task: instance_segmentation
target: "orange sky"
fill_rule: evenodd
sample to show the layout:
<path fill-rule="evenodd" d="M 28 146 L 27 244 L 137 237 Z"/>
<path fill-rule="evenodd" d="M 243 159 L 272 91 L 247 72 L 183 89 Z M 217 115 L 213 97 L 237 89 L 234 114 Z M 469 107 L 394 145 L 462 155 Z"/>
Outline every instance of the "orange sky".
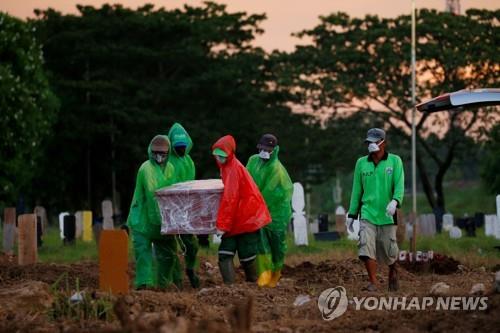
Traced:
<path fill-rule="evenodd" d="M 381 16 L 392 17 L 409 12 L 411 7 L 411 0 L 224 0 L 215 2 L 227 4 L 230 11 L 245 11 L 251 13 L 266 13 L 268 18 L 262 25 L 265 31 L 263 35 L 258 37 L 256 44 L 269 51 L 275 49 L 290 51 L 298 43 L 296 38 L 290 36 L 291 32 L 296 32 L 306 28 L 310 28 L 318 23 L 318 16 L 338 11 L 348 12 L 352 16 L 363 16 L 367 14 L 375 14 Z M 99 6 L 104 3 L 120 3 L 128 7 L 135 8 L 146 3 L 152 3 L 159 7 L 172 8 L 179 7 L 184 4 L 197 5 L 201 4 L 203 0 L 151 0 L 147 1 L 135 0 L 110 0 L 106 1 L 98 0 L 0 0 L 0 10 L 22 18 L 33 16 L 33 8 L 44 9 L 50 7 L 66 13 L 74 13 L 76 4 Z M 500 8 L 500 0 L 461 0 L 462 13 L 469 8 L 477 8 L 496 9 Z M 433 8 L 443 11 L 445 4 L 445 0 L 416 0 L 417 7 Z"/>

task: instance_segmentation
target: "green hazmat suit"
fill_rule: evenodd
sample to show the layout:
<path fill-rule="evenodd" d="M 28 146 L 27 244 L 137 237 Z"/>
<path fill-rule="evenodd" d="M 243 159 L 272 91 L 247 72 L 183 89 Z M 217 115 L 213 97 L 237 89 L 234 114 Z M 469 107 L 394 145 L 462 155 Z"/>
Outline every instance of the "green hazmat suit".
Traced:
<path fill-rule="evenodd" d="M 274 272 L 281 271 L 284 261 L 287 248 L 286 237 L 288 226 L 292 215 L 291 202 L 293 191 L 293 185 L 287 171 L 278 158 L 279 150 L 279 146 L 276 146 L 273 151 L 269 160 L 264 160 L 257 154 L 250 157 L 246 167 L 257 185 L 263 196 L 272 218 L 272 222 L 261 229 L 262 243 L 263 247 L 261 253 L 270 254 L 270 263 L 261 254 L 257 260 L 259 273 L 270 269 Z"/>
<path fill-rule="evenodd" d="M 155 191 L 163 187 L 171 185 L 175 182 L 175 177 L 173 165 L 166 160 L 161 165 L 154 161 L 150 142 L 148 149 L 149 159 L 142 164 L 137 172 L 136 184 L 128 217 L 127 224 L 132 232 L 133 242 L 136 264 L 135 287 L 152 287 L 157 286 L 162 288 L 166 287 L 172 282 L 172 278 L 177 249 L 177 245 L 174 236 L 165 236 L 160 234 L 161 224 L 161 217 L 158 205 L 154 195 Z M 157 263 L 157 277 L 153 276 L 153 257 L 152 244 L 154 247 Z M 164 137 L 168 142 L 168 137 Z"/>
<path fill-rule="evenodd" d="M 174 169 L 176 182 L 181 182 L 194 180 L 196 172 L 194 163 L 189 154 L 193 146 L 192 139 L 182 125 L 178 123 L 174 123 L 169 131 L 168 136 L 172 146 L 172 151 L 169 157 L 169 162 L 173 165 Z M 194 274 L 193 271 L 198 267 L 197 255 L 199 248 L 198 239 L 195 235 L 181 234 L 179 241 L 181 249 L 185 254 L 185 263 L 188 274 Z M 176 260 L 176 268 L 174 271 L 174 282 L 178 285 L 182 284 L 182 273 L 179 260 Z M 185 153 L 180 156 L 174 148 L 179 146 L 185 146 Z M 192 277 L 189 278 L 192 282 Z"/>

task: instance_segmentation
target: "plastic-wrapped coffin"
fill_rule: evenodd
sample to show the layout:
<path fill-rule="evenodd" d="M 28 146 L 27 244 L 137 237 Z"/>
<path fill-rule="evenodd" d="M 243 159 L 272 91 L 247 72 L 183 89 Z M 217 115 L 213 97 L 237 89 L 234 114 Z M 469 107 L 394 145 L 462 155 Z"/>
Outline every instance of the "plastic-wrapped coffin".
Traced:
<path fill-rule="evenodd" d="M 161 234 L 210 234 L 215 233 L 216 229 L 215 225 L 220 202 L 222 195 L 224 186 L 220 179 L 211 179 L 207 180 L 198 180 L 179 183 L 156 191 L 156 195 L 162 219 Z"/>

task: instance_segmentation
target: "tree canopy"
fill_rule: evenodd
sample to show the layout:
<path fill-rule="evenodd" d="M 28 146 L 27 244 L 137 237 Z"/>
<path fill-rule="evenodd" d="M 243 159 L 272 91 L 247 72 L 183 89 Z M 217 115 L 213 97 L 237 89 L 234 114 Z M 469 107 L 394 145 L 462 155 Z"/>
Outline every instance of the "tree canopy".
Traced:
<path fill-rule="evenodd" d="M 296 36 L 311 39 L 312 45 L 300 46 L 290 55 L 281 55 L 285 70 L 280 83 L 293 89 L 300 98 L 301 103 L 315 110 L 329 110 L 334 118 L 343 112 L 358 112 L 371 113 L 403 140 L 409 140 L 411 129 L 411 89 L 410 38 L 411 20 L 409 15 L 395 18 L 380 18 L 376 16 L 352 18 L 343 12 L 321 17 L 321 22 L 314 28 L 300 32 Z M 464 88 L 489 87 L 499 85 L 500 63 L 497 55 L 500 38 L 498 23 L 500 11 L 472 10 L 461 16 L 421 9 L 418 13 L 417 28 L 417 101 Z M 434 115 L 418 114 L 417 132 L 418 144 L 417 162 L 421 181 L 431 207 L 445 210 L 443 180 L 459 150 L 463 148 L 468 136 L 478 140 L 483 137 L 490 123 L 495 122 L 494 108 L 478 111 L 446 112 Z M 431 145 L 430 134 L 436 134 L 439 141 Z M 432 161 L 432 168 L 427 167 L 426 160 Z"/>
<path fill-rule="evenodd" d="M 50 132 L 52 124 L 55 119 L 58 103 L 49 86 L 43 67 L 43 59 L 41 47 L 34 37 L 35 28 L 27 23 L 0 12 L 0 162 L 0 206 L 15 204 L 18 198 L 23 192 L 28 190 L 43 152 L 45 141 Z"/>

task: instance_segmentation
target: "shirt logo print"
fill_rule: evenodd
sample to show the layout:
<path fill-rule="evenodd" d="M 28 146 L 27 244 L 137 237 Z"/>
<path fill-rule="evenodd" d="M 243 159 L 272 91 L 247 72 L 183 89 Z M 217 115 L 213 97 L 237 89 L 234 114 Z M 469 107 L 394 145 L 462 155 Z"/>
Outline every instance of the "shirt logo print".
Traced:
<path fill-rule="evenodd" d="M 391 175 L 393 172 L 393 168 L 391 167 L 387 167 L 386 170 L 387 175 Z"/>

